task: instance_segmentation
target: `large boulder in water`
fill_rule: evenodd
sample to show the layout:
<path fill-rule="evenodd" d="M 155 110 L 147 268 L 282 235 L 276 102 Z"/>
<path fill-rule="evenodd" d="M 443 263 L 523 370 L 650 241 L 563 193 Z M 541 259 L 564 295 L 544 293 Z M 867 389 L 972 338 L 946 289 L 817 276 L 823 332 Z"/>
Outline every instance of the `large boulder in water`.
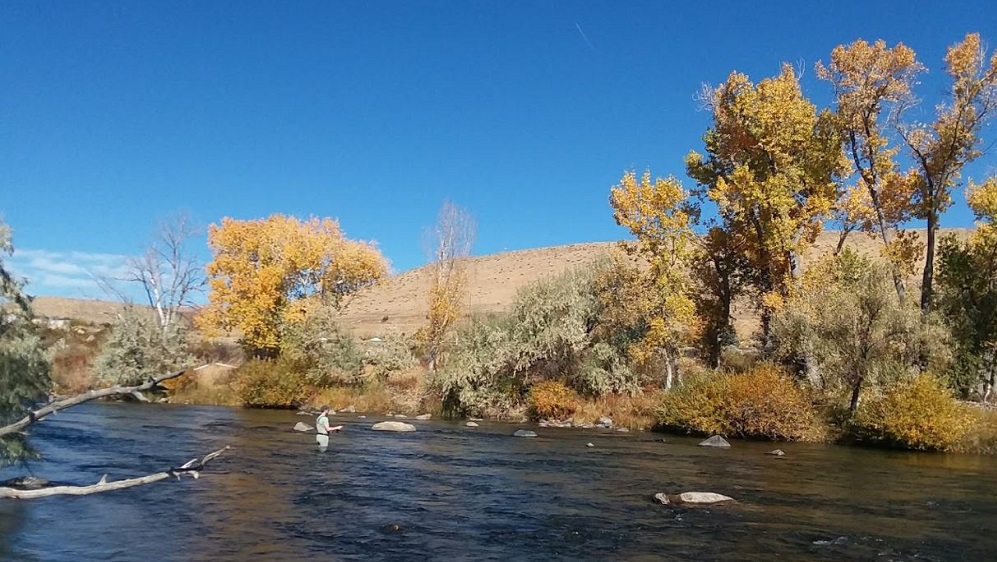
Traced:
<path fill-rule="evenodd" d="M 686 492 L 678 494 L 671 494 L 661 493 L 655 494 L 654 498 L 661 503 L 666 505 L 675 504 L 685 504 L 708 505 L 733 502 L 733 498 L 720 494 L 709 492 Z"/>
<path fill-rule="evenodd" d="M 309 432 L 315 429 L 311 426 L 302 422 L 297 422 L 293 428 L 295 431 L 304 432 Z"/>
<path fill-rule="evenodd" d="M 408 432 L 416 431 L 416 426 L 407 423 L 392 421 L 382 421 L 384 422 L 375 423 L 371 429 L 377 431 Z"/>
<path fill-rule="evenodd" d="M 729 448 L 731 447 L 730 443 L 725 439 L 721 436 L 715 435 L 699 443 L 698 445 L 704 447 Z"/>

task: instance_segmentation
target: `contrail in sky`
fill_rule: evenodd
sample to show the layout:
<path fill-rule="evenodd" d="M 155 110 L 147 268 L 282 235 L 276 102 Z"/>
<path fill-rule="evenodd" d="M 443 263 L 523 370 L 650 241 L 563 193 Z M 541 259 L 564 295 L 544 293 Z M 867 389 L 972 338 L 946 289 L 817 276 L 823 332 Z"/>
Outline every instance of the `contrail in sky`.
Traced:
<path fill-rule="evenodd" d="M 587 37 L 586 35 L 580 26 L 576 21 L 575 24 L 576 28 L 585 42 L 590 48 L 594 50 L 594 47 Z"/>

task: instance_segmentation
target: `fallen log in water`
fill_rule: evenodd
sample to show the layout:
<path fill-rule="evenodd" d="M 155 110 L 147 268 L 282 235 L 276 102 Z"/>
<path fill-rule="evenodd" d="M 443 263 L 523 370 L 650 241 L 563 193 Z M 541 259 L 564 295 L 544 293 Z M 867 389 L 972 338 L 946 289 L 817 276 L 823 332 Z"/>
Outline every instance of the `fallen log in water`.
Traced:
<path fill-rule="evenodd" d="M 29 489 L 14 487 L 0 487 L 0 498 L 17 499 L 31 499 L 59 495 L 86 495 L 123 489 L 156 482 L 170 478 L 175 478 L 179 479 L 185 474 L 197 479 L 207 463 L 217 457 L 231 447 L 225 447 L 210 453 L 199 459 L 195 458 L 176 468 L 171 468 L 165 471 L 134 478 L 108 482 L 105 474 L 96 484 L 84 486 L 62 485 L 34 487 Z"/>

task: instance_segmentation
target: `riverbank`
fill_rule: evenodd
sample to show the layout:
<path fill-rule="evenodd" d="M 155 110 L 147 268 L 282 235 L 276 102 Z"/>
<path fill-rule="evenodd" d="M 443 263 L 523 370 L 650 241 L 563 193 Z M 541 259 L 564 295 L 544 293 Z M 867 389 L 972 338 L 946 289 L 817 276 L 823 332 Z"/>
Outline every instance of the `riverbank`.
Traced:
<path fill-rule="evenodd" d="M 731 437 L 744 437 L 718 426 L 704 422 L 706 405 L 696 402 L 686 414 L 691 420 L 679 426 L 663 424 L 663 409 L 668 398 L 674 405 L 676 394 L 668 396 L 661 390 L 633 396 L 607 395 L 597 399 L 570 396 L 570 414 L 561 417 L 539 416 L 525 403 L 516 408 L 488 413 L 480 417 L 491 421 L 540 422 L 550 426 L 581 428 L 593 427 L 606 418 L 612 420 L 614 427 L 638 431 L 657 431 L 674 435 L 708 436 L 716 432 Z M 424 375 L 420 371 L 389 375 L 384 381 L 375 381 L 363 386 L 344 386 L 320 389 L 312 393 L 300 408 L 315 411 L 321 405 L 328 405 L 338 411 L 349 411 L 371 415 L 401 415 L 411 418 L 427 413 L 436 419 L 444 417 L 442 403 L 426 388 Z M 194 376 L 186 375 L 170 385 L 169 403 L 188 405 L 214 405 L 242 407 L 234 370 L 221 368 L 204 369 Z M 790 439 L 761 435 L 747 436 L 757 440 L 780 442 L 792 441 L 901 448 L 898 443 L 877 442 L 864 439 L 840 420 L 841 411 L 826 406 L 814 410 L 815 416 L 806 423 L 812 424 L 809 430 L 798 432 Z M 963 403 L 959 405 L 964 416 L 965 430 L 948 450 L 952 452 L 997 454 L 997 410 Z M 800 417 L 796 414 L 789 422 L 799 423 Z M 927 431 L 914 424 L 913 431 Z M 784 409 L 785 402 L 780 400 L 778 409 Z M 691 426 L 695 422 L 701 423 L 700 427 Z"/>

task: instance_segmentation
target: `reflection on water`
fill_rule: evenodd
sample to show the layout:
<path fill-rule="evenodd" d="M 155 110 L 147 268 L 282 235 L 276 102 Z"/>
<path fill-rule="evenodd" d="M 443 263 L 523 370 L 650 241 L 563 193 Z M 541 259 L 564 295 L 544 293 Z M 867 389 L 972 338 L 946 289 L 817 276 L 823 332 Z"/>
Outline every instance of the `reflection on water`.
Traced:
<path fill-rule="evenodd" d="M 144 560 L 753 560 L 775 558 L 795 560 L 990 560 L 997 549 L 997 459 L 981 456 L 912 454 L 809 445 L 782 445 L 787 457 L 764 456 L 770 445 L 736 442 L 731 450 L 702 449 L 691 439 L 592 430 L 538 429 L 538 439 L 512 438 L 513 425 L 484 423 L 475 430 L 450 422 L 419 422 L 419 432 L 396 434 L 368 430 L 375 420 L 336 416 L 345 433 L 332 435 L 329 452 L 318 453 L 313 436 L 289 431 L 298 418 L 294 413 L 204 407 L 98 404 L 62 413 L 35 427 L 32 437 L 47 459 L 31 468 L 48 479 L 84 483 L 157 471 L 227 444 L 233 449 L 198 481 L 167 482 L 95 496 L 0 503 L 0 560 Z M 715 491 L 738 498 L 737 505 L 714 508 L 665 507 L 651 502 L 654 492 Z"/>

